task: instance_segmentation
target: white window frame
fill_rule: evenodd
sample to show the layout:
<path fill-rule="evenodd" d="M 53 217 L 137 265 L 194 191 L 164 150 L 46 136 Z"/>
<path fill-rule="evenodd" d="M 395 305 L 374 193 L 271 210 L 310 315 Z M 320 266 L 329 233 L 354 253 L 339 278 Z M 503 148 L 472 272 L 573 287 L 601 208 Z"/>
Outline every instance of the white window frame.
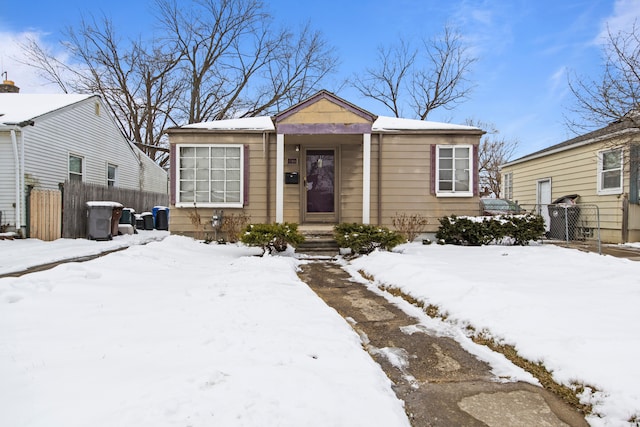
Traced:
<path fill-rule="evenodd" d="M 112 163 L 107 163 L 106 176 L 107 186 L 110 187 L 117 187 L 118 183 L 118 166 Z M 109 171 L 110 167 L 114 169 L 114 175 L 113 179 L 109 179 Z M 112 183 L 110 186 L 110 182 Z"/>
<path fill-rule="evenodd" d="M 68 171 L 67 176 L 70 182 L 72 179 L 72 175 L 81 177 L 80 178 L 80 182 L 84 182 L 85 170 L 85 161 L 84 157 L 73 153 L 69 153 L 68 156 L 68 163 L 67 161 Z M 80 173 L 71 170 L 71 157 L 80 159 L 81 163 L 81 169 Z"/>
<path fill-rule="evenodd" d="M 624 153 L 622 147 L 604 150 L 598 152 L 597 179 L 597 195 L 611 195 L 622 194 L 623 190 L 623 185 L 624 169 L 623 171 Z M 619 150 L 620 154 L 620 162 L 618 167 L 604 170 L 604 155 L 607 153 L 614 152 Z M 618 186 L 610 188 L 603 188 L 604 182 L 603 175 L 608 172 L 615 171 L 619 171 L 619 179 Z"/>
<path fill-rule="evenodd" d="M 513 200 L 513 172 L 503 173 L 503 198 L 507 199 L 508 200 Z"/>
<path fill-rule="evenodd" d="M 475 185 L 474 179 L 473 158 L 474 158 L 473 145 L 436 145 L 436 159 L 435 164 L 436 170 L 435 177 L 436 197 L 472 197 L 474 194 L 473 190 Z M 440 190 L 440 155 L 441 149 L 453 149 L 455 153 L 455 150 L 460 148 L 467 148 L 469 154 L 467 167 L 469 179 L 468 190 L 458 191 L 455 190 L 455 154 L 453 161 L 454 165 L 453 174 L 452 185 L 454 188 L 451 190 Z"/>
<path fill-rule="evenodd" d="M 240 208 L 244 207 L 244 172 L 244 146 L 241 144 L 176 144 L 177 153 L 176 158 L 176 181 L 175 186 L 176 202 L 175 207 L 192 207 L 195 205 L 199 207 L 224 208 Z M 237 148 L 239 151 L 239 202 L 210 202 L 211 189 L 209 186 L 209 201 L 205 202 L 199 201 L 185 201 L 181 200 L 181 183 L 185 182 L 183 178 L 183 169 L 181 163 L 181 153 L 183 148 L 191 148 L 198 149 L 207 148 L 209 151 L 213 148 Z M 209 176 L 208 181 L 210 186 L 211 180 L 211 170 L 210 156 L 209 159 L 209 168 L 208 166 Z M 197 170 L 197 167 L 194 167 L 194 174 Z M 194 186 L 196 181 L 194 177 Z"/>

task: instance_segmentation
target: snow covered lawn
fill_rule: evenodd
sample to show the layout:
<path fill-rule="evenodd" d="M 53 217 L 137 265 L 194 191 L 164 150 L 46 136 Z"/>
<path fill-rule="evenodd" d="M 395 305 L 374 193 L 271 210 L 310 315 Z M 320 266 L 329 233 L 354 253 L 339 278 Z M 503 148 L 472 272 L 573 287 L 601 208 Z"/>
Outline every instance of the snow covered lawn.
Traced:
<path fill-rule="evenodd" d="M 359 337 L 335 311 L 324 304 L 296 275 L 295 257 L 255 257 L 256 249 L 201 244 L 185 237 L 169 236 L 164 241 L 138 245 L 89 262 L 63 264 L 53 269 L 16 278 L 0 279 L 0 420 L 1 426 L 268 426 L 409 426 L 401 402 L 393 395 L 388 378 L 362 348 Z M 33 250 L 23 252 L 24 264 L 35 263 L 36 243 L 0 241 L 0 260 L 23 245 L 31 245 Z M 79 241 L 75 244 L 93 246 L 97 242 Z"/>
<path fill-rule="evenodd" d="M 594 426 L 622 426 L 633 416 L 640 418 L 640 293 L 640 263 L 633 261 L 547 245 L 524 247 L 493 246 L 471 247 L 414 244 L 400 245 L 394 253 L 378 252 L 352 261 L 347 267 L 354 271 L 361 270 L 375 277 L 377 283 L 394 286 L 417 299 L 436 306 L 449 315 L 448 321 L 463 327 L 469 324 L 478 331 L 486 330 L 495 339 L 515 346 L 520 355 L 532 361 L 541 361 L 553 374 L 556 381 L 566 384 L 579 383 L 597 388 L 598 392 L 583 398 L 593 404 L 596 414 L 587 420 Z"/>

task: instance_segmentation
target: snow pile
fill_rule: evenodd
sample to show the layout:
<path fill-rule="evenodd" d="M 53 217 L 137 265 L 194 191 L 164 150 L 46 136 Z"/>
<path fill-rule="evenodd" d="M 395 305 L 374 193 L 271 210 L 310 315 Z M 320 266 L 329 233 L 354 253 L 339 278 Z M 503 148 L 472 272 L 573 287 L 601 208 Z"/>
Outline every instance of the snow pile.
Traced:
<path fill-rule="evenodd" d="M 169 236 L 163 241 L 140 245 L 87 262 L 62 264 L 53 270 L 0 280 L 0 402 L 0 425 L 59 426 L 250 426 L 267 425 L 290 426 L 409 426 L 402 404 L 393 394 L 389 379 L 362 348 L 359 337 L 335 311 L 327 307 L 295 274 L 298 261 L 290 257 L 256 257 L 254 249 L 231 246 L 206 245 L 180 236 Z"/>
<path fill-rule="evenodd" d="M 460 326 L 470 325 L 478 331 L 489 331 L 494 338 L 515 346 L 520 355 L 532 361 L 540 361 L 552 372 L 556 381 L 566 384 L 578 383 L 594 387 L 600 392 L 584 398 L 593 404 L 595 413 L 603 417 L 591 416 L 588 421 L 595 426 L 623 426 L 633 415 L 640 415 L 640 392 L 637 385 L 640 374 L 637 356 L 640 352 L 640 323 L 638 313 L 640 305 L 640 263 L 632 261 L 557 247 L 552 245 L 469 247 L 409 244 L 398 247 L 395 253 L 379 252 L 352 261 L 349 269 L 365 271 L 381 283 L 394 286 L 417 299 L 435 305 L 448 314 L 448 320 Z"/>

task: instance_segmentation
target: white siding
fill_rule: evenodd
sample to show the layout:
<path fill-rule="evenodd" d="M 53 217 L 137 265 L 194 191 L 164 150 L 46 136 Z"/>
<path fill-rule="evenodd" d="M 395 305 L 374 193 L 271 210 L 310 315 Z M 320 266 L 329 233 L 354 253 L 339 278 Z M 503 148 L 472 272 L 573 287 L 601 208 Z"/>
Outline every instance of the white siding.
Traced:
<path fill-rule="evenodd" d="M 83 157 L 83 182 L 107 186 L 107 164 L 117 165 L 117 187 L 167 193 L 167 173 L 128 142 L 122 134 L 99 97 L 91 97 L 85 100 L 49 113 L 34 119 L 34 125 L 21 128 L 17 132 L 18 143 L 24 139 L 24 184 L 40 189 L 57 189 L 68 177 L 68 163 L 69 153 Z M 10 132 L 3 130 L 0 134 L 0 209 L 3 213 L 2 223 L 15 226 L 15 209 L 14 158 Z M 24 225 L 26 216 L 23 208 L 21 217 Z"/>
<path fill-rule="evenodd" d="M 68 157 L 70 153 L 84 157 L 83 182 L 106 185 L 107 164 L 110 163 L 118 166 L 118 187 L 139 189 L 138 174 L 138 163 L 129 145 L 115 125 L 104 106 L 100 105 L 100 114 L 96 116 L 96 106 L 97 98 L 91 98 L 35 120 L 35 126 L 23 127 L 25 143 L 25 170 L 27 183 L 39 188 L 54 189 L 68 178 Z"/>
<path fill-rule="evenodd" d="M 0 210 L 2 213 L 2 224 L 15 224 L 15 208 L 13 204 L 15 200 L 15 176 L 13 147 L 12 146 L 10 132 L 0 132 Z"/>

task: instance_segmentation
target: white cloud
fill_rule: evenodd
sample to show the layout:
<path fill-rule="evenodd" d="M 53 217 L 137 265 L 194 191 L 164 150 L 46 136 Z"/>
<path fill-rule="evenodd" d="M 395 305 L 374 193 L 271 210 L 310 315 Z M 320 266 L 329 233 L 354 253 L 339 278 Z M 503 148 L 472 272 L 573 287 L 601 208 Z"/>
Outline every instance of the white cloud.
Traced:
<path fill-rule="evenodd" d="M 636 0 L 616 0 L 614 4 L 613 13 L 611 16 L 605 18 L 602 23 L 600 32 L 597 41 L 600 42 L 608 37 L 608 31 L 614 34 L 620 31 L 629 31 L 637 20 L 640 26 L 640 1 Z"/>
<path fill-rule="evenodd" d="M 4 31 L 0 31 L 0 45 L 3 49 L 0 53 L 0 72 L 6 72 L 7 79 L 15 82 L 16 86 L 20 88 L 20 93 L 60 93 L 61 91 L 58 87 L 50 83 L 41 77 L 36 69 L 26 64 L 27 60 L 25 56 L 23 47 L 29 39 L 33 39 L 42 45 L 43 41 L 43 34 L 36 32 L 27 32 L 13 33 Z M 2 77 L 3 81 L 5 77 L 3 73 Z"/>

